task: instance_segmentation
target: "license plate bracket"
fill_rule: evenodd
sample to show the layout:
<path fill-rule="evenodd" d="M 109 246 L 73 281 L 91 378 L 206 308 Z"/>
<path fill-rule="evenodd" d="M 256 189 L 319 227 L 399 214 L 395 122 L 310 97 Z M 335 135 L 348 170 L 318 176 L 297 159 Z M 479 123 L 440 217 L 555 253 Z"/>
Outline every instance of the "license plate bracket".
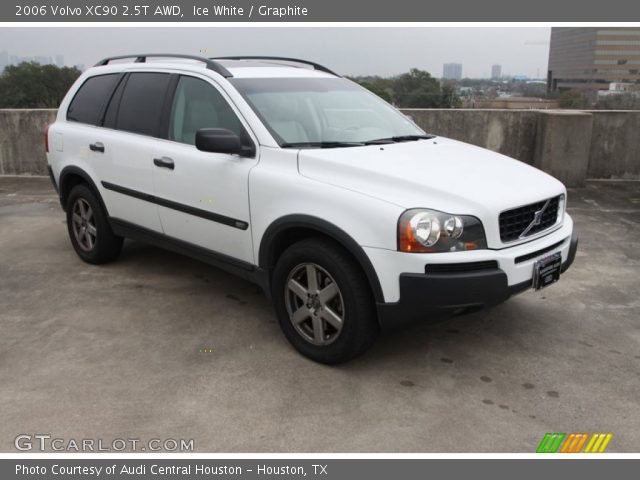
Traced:
<path fill-rule="evenodd" d="M 535 290 L 539 290 L 548 286 L 558 281 L 560 277 L 562 260 L 560 251 L 552 255 L 536 261 L 533 268 L 533 287 Z"/>

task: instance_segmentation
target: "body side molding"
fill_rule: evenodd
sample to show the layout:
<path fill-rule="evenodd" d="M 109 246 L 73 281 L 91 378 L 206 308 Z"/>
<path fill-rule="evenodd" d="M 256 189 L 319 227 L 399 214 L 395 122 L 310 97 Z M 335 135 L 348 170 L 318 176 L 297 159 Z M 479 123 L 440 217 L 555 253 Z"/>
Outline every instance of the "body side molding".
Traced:
<path fill-rule="evenodd" d="M 246 231 L 249 226 L 247 222 L 229 217 L 206 210 L 200 209 L 149 194 L 118 185 L 108 182 L 102 181 L 101 183 L 104 188 L 118 193 L 149 202 L 168 208 L 226 225 L 235 228 Z"/>

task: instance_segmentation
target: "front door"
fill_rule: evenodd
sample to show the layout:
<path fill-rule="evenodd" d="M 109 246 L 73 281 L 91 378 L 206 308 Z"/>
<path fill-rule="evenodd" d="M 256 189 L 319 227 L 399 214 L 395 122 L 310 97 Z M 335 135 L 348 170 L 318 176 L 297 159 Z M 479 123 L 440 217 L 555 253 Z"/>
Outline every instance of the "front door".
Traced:
<path fill-rule="evenodd" d="M 258 160 L 229 154 L 202 152 L 195 148 L 195 135 L 200 128 L 223 128 L 233 131 L 245 139 L 248 134 L 237 114 L 221 91 L 206 79 L 189 76 L 180 76 L 172 103 L 169 126 L 168 139 L 159 141 L 154 156 L 153 176 L 160 218 L 165 234 L 201 247 L 254 264 L 251 239 L 248 185 L 249 172 Z"/>

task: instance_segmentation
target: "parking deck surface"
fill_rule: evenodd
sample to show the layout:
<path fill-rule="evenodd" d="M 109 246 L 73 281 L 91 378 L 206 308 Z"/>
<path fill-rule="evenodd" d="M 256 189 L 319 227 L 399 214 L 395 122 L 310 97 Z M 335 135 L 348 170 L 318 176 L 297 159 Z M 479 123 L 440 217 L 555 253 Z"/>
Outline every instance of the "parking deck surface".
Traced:
<path fill-rule="evenodd" d="M 538 292 L 528 291 L 493 309 L 458 317 L 435 325 L 424 325 L 381 339 L 365 356 L 340 367 L 321 366 L 302 357 L 287 344 L 277 324 L 270 304 L 255 286 L 207 265 L 139 243 L 127 242 L 119 261 L 105 266 L 86 265 L 76 256 L 68 241 L 63 212 L 47 178 L 0 177 L 0 452 L 15 452 L 14 439 L 20 434 L 48 434 L 65 440 L 100 439 L 108 446 L 115 439 L 193 439 L 196 452 L 533 452 L 546 432 L 612 432 L 608 452 L 639 452 L 640 444 L 640 182 L 589 182 L 585 189 L 570 189 L 568 205 L 580 233 L 580 247 L 573 267 L 555 285 Z"/>

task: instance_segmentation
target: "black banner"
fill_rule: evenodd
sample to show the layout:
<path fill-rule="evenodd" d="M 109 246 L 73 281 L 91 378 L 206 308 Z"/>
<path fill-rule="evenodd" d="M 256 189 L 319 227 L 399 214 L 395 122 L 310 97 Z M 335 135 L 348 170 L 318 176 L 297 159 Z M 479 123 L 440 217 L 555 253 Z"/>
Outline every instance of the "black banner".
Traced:
<path fill-rule="evenodd" d="M 511 0 L 485 0 L 481 2 L 470 0 L 451 2 L 400 0 L 389 2 L 378 0 L 357 1 L 331 0 L 228 0 L 220 2 L 212 0 L 60 0 L 18 0 L 0 3 L 0 22 L 7 22 L 588 22 L 632 22 L 640 20 L 640 3 L 626 0 L 610 0 L 605 7 L 603 3 L 590 0 L 579 2 L 540 0 L 533 2 L 515 2 Z"/>
<path fill-rule="evenodd" d="M 553 460 L 547 459 L 355 459 L 218 459 L 214 460 L 193 458 L 188 460 L 142 459 L 60 459 L 32 460 L 6 459 L 0 460 L 0 476 L 3 480 L 26 479 L 87 479 L 120 480 L 124 479 L 203 480 L 215 477 L 248 480 L 267 478 L 342 480 L 364 479 L 371 480 L 386 480 L 396 478 L 406 480 L 477 478 L 536 480 L 547 478 L 579 478 L 583 480 L 607 478 L 613 474 L 618 478 L 635 478 L 640 464 L 640 459 L 585 459 L 561 457 Z"/>

